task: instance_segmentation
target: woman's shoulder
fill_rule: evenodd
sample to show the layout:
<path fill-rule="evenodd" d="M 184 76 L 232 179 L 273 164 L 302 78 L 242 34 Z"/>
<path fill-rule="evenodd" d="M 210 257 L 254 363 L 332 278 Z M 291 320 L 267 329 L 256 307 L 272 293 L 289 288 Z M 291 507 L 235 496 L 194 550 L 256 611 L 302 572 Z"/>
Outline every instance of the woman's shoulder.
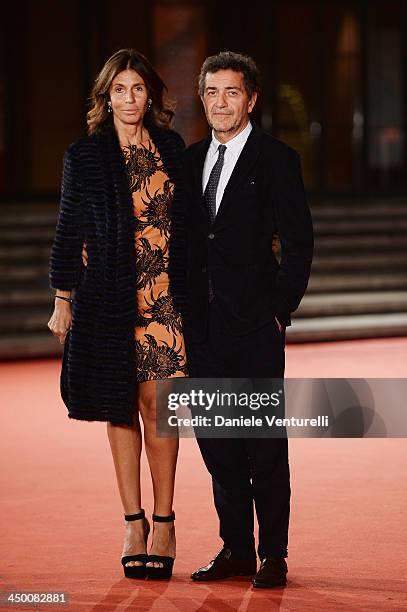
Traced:
<path fill-rule="evenodd" d="M 91 160 L 97 153 L 97 144 L 98 140 L 96 135 L 89 136 L 83 136 L 74 141 L 69 144 L 65 150 L 64 155 L 64 160 L 73 162 L 77 161 L 81 164 L 86 163 L 86 159 L 88 158 Z"/>
<path fill-rule="evenodd" d="M 83 136 L 72 142 L 67 146 L 66 151 L 68 153 L 79 153 L 83 151 L 96 144 L 97 139 L 96 135 L 89 135 L 87 136 Z"/>
<path fill-rule="evenodd" d="M 95 146 L 97 140 L 95 136 L 82 136 L 76 140 L 75 140 L 68 145 L 65 150 L 65 156 L 71 157 L 75 157 L 80 156 L 87 151 L 88 151 Z"/>

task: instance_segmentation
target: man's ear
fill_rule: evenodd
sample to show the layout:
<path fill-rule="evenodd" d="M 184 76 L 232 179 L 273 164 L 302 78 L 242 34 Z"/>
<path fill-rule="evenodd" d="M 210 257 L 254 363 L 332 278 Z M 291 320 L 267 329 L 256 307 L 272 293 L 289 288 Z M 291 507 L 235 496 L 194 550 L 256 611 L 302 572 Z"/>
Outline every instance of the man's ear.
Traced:
<path fill-rule="evenodd" d="M 249 103 L 248 110 L 249 113 L 251 113 L 256 103 L 257 99 L 257 92 L 254 92 Z"/>

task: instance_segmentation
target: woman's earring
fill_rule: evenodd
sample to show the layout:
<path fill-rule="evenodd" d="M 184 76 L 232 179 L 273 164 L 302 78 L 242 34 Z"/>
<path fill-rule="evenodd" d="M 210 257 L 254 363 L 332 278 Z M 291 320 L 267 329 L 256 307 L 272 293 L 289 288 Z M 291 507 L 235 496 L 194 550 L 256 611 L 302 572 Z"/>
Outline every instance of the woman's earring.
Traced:
<path fill-rule="evenodd" d="M 108 112 L 111 113 L 112 111 L 112 105 L 111 101 L 109 101 L 107 102 Z"/>
<path fill-rule="evenodd" d="M 150 99 L 149 98 L 147 108 L 147 112 L 149 111 L 152 105 L 152 100 Z"/>

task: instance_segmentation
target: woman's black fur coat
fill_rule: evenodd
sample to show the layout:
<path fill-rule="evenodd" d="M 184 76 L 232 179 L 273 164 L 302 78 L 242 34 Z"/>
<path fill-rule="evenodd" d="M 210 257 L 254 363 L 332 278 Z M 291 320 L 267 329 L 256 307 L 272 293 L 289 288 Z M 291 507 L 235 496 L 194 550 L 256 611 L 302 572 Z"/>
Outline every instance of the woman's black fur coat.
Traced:
<path fill-rule="evenodd" d="M 136 382 L 136 370 L 134 344 L 134 330 L 137 313 L 135 283 L 137 262 L 135 252 L 132 197 L 129 189 L 124 160 L 115 131 L 111 129 L 103 134 L 83 138 L 71 145 L 65 152 L 59 216 L 50 259 L 50 286 L 55 289 L 74 290 L 71 328 L 65 340 L 61 376 L 61 394 L 70 418 L 89 421 L 109 421 L 115 424 L 132 424 L 135 404 Z M 182 190 L 182 157 L 184 146 L 182 138 L 176 132 L 148 125 L 150 136 L 158 148 L 166 171 L 175 186 L 171 215 L 170 261 L 169 266 L 170 288 L 177 308 L 182 312 L 185 294 L 184 271 L 184 242 Z M 88 267 L 82 264 L 81 252 L 85 240 L 88 254 Z"/>

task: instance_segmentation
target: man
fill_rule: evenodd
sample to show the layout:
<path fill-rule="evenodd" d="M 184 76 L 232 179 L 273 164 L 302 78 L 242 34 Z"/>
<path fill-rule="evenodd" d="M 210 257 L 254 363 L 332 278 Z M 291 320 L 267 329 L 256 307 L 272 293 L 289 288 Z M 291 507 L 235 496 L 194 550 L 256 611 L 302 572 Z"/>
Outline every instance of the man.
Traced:
<path fill-rule="evenodd" d="M 308 283 L 313 249 L 312 223 L 304 192 L 299 155 L 295 150 L 265 132 L 249 120 L 259 92 L 259 77 L 257 67 L 251 58 L 230 51 L 205 59 L 199 78 L 199 92 L 212 133 L 204 140 L 189 147 L 186 152 L 186 219 L 188 235 L 188 310 L 185 327 L 191 375 L 195 377 L 218 377 L 284 378 L 285 327 L 291 323 L 290 314 L 298 307 Z M 197 581 L 214 580 L 239 575 L 254 575 L 254 587 L 272 587 L 286 584 L 290 491 L 287 438 L 240 439 L 198 438 L 198 443 L 205 463 L 212 477 L 215 506 L 219 517 L 223 548 L 208 565 L 193 572 L 191 578 Z M 253 524 L 253 499 L 259 526 L 258 553 L 261 563 L 257 574 Z M 281 244 L 281 263 L 277 262 L 272 249 L 273 235 L 277 231 Z"/>

